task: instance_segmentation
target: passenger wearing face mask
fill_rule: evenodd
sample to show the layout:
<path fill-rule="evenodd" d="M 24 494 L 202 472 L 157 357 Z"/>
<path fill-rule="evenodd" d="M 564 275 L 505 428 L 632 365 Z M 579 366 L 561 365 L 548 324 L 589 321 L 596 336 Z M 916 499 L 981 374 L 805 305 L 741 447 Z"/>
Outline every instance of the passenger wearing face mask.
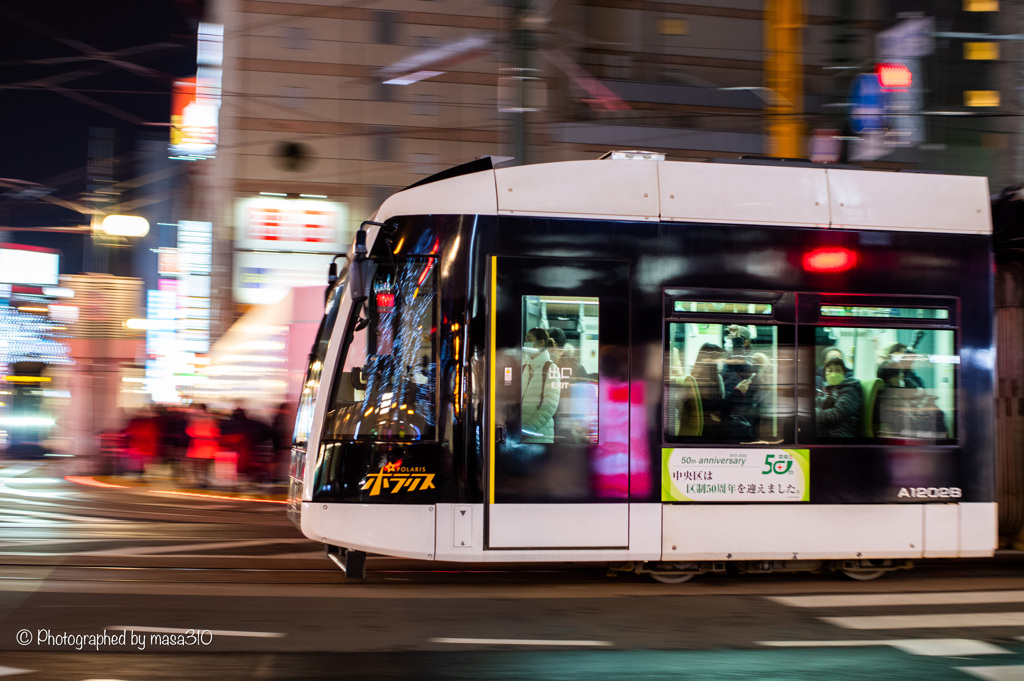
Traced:
<path fill-rule="evenodd" d="M 824 382 L 818 391 L 816 402 L 816 432 L 819 437 L 832 438 L 851 438 L 860 435 L 860 424 L 863 395 L 860 381 L 848 375 L 844 361 L 836 356 L 825 361 L 823 369 Z"/>
<path fill-rule="evenodd" d="M 521 389 L 522 443 L 551 443 L 554 439 L 554 416 L 560 400 L 560 372 L 557 365 L 553 362 L 549 350 L 554 347 L 554 342 L 544 328 L 531 328 L 525 336 Z"/>
<path fill-rule="evenodd" d="M 824 364 L 830 359 L 837 357 L 843 361 L 845 366 L 845 357 L 842 351 L 837 347 L 833 346 L 829 346 L 819 352 L 819 363 L 823 368 L 817 373 L 815 378 L 816 382 L 816 388 L 820 391 L 825 384 L 824 371 Z M 853 372 L 847 368 L 846 377 L 853 377 Z"/>

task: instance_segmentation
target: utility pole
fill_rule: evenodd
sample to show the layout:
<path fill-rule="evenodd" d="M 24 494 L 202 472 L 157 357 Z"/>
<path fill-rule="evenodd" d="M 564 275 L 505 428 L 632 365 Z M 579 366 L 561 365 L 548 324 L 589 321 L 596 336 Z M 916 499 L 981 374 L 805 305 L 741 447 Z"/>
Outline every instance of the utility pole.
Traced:
<path fill-rule="evenodd" d="M 765 86 L 769 96 L 766 121 L 767 155 L 775 157 L 796 158 L 804 156 L 802 148 L 803 133 L 802 118 L 803 81 L 802 72 L 802 32 L 804 25 L 802 0 L 767 0 L 764 16 L 765 52 Z"/>
<path fill-rule="evenodd" d="M 512 36 L 514 67 L 512 74 L 516 105 L 514 113 L 514 141 L 513 154 L 518 165 L 525 165 L 529 163 L 528 154 L 527 123 L 526 118 L 530 110 L 528 106 L 528 87 L 532 79 L 531 62 L 531 53 L 535 47 L 533 34 L 526 28 L 526 18 L 531 0 L 515 0 L 512 9 Z"/>

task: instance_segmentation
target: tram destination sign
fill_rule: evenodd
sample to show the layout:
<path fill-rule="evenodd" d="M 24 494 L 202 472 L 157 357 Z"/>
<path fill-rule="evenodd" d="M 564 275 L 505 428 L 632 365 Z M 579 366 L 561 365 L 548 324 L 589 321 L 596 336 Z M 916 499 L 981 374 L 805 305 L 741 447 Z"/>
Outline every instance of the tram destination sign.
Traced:
<path fill-rule="evenodd" d="M 751 501 L 760 502 L 809 502 L 809 450 L 785 449 L 693 449 L 664 448 L 663 453 L 662 476 L 662 501 L 725 502 Z"/>

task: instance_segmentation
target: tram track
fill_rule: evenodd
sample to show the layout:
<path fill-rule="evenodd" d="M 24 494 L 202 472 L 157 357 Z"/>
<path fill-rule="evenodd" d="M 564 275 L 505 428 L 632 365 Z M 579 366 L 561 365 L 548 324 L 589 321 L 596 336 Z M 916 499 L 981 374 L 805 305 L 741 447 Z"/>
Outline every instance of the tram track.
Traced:
<path fill-rule="evenodd" d="M 32 560 L 12 561 L 0 556 L 4 574 L 0 579 L 0 592 L 11 585 L 48 582 L 73 591 L 76 583 L 88 590 L 88 584 L 167 586 L 170 592 L 180 588 L 224 586 L 233 589 L 291 587 L 299 591 L 318 586 L 339 587 L 338 595 L 358 592 L 388 598 L 382 587 L 400 586 L 411 597 L 434 597 L 425 594 L 440 589 L 449 597 L 518 597 L 539 595 L 556 598 L 559 591 L 578 596 L 583 589 L 593 597 L 668 595 L 806 594 L 824 592 L 857 594 L 929 591 L 1018 590 L 1024 586 L 1017 564 L 988 564 L 979 571 L 968 565 L 935 565 L 865 583 L 848 580 L 829 574 L 713 575 L 682 584 L 659 584 L 631 575 L 610 576 L 595 566 L 553 565 L 547 566 L 499 565 L 487 568 L 447 564 L 423 564 L 415 561 L 373 556 L 369 558 L 366 580 L 351 580 L 320 557 L 315 560 L 266 562 L 256 565 L 236 557 L 220 560 L 181 558 L 161 564 L 127 559 L 114 564 Z M 284 592 L 265 595 L 289 595 Z"/>

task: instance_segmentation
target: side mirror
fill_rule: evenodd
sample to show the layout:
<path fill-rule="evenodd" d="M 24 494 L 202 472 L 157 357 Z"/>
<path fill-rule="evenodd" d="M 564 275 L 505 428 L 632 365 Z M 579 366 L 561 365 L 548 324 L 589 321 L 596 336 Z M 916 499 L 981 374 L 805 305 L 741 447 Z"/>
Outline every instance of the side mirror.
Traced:
<path fill-rule="evenodd" d="M 356 234 L 354 253 L 354 261 L 351 268 L 349 284 L 351 298 L 356 303 L 366 300 L 369 294 L 370 274 L 371 263 L 367 255 L 366 240 L 366 232 L 362 224 Z"/>

